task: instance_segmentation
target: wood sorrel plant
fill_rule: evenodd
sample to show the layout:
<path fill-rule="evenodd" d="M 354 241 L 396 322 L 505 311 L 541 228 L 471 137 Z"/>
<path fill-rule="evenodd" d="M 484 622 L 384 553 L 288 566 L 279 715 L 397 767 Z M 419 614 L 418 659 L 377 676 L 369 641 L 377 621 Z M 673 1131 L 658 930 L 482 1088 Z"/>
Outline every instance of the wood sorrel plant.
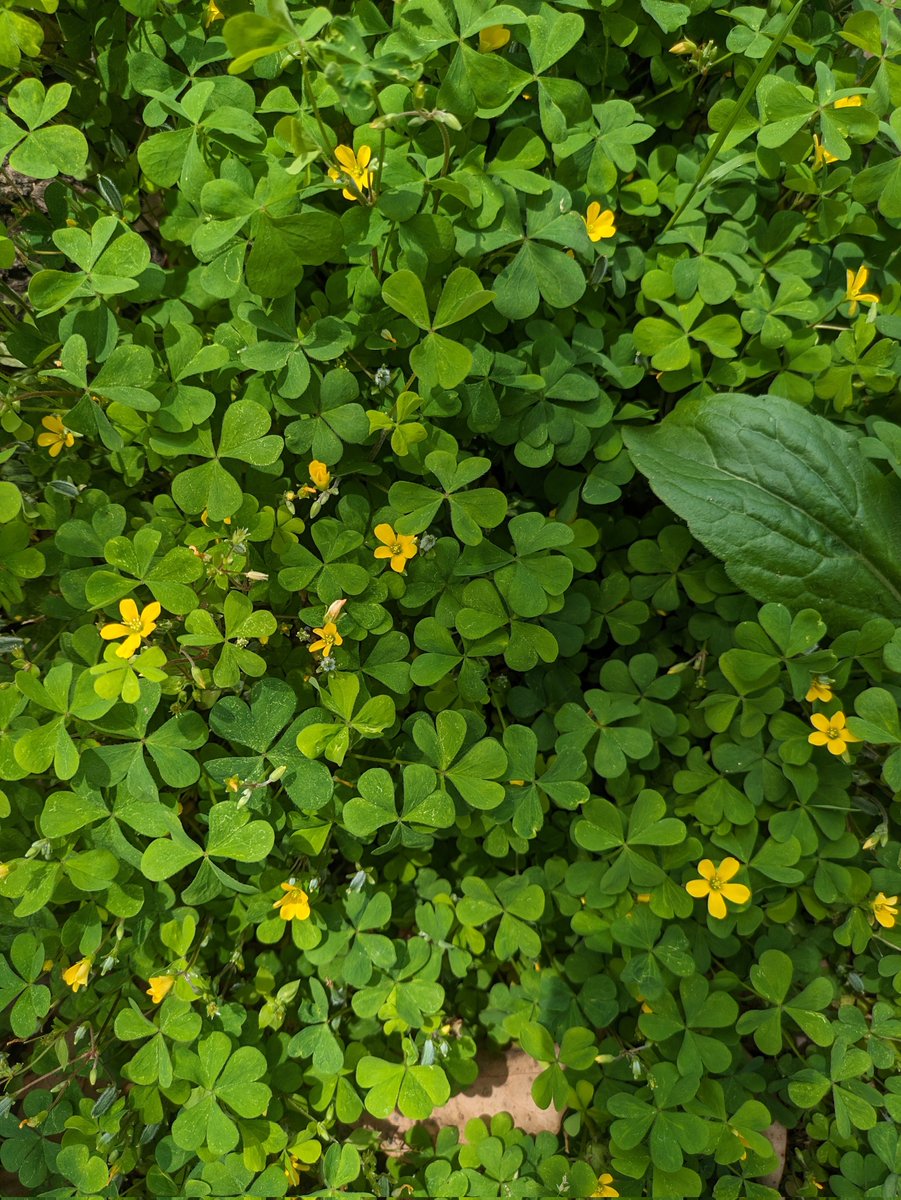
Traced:
<path fill-rule="evenodd" d="M 899 1167 L 901 668 L 901 367 L 897 244 L 901 225 L 901 22 L 890 5 L 863 0 L 713 6 L 708 0 L 345 0 L 327 7 L 292 1 L 16 0 L 1 9 L 0 344 L 0 1194 L 72 1197 L 630 1197 L 768 1200 L 894 1196 Z M 378 1119 L 425 1119 L 478 1077 L 488 1051 L 513 1048 L 535 1060 L 532 1099 L 556 1133 L 526 1134 L 490 1100 L 464 1128 L 414 1129 L 402 1156 L 388 1155 Z"/>

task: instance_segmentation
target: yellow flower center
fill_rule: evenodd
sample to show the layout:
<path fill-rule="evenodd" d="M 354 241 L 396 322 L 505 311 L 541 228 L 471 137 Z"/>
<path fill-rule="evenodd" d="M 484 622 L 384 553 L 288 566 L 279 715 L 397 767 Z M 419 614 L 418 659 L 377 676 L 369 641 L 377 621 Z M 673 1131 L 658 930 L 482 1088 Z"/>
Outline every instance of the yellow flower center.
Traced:
<path fill-rule="evenodd" d="M 826 732 L 828 738 L 833 739 L 838 739 L 841 735 L 841 730 L 834 726 L 829 726 Z"/>
<path fill-rule="evenodd" d="M 724 882 L 715 874 L 709 882 L 712 891 L 721 891 Z"/>
<path fill-rule="evenodd" d="M 334 644 L 335 638 L 333 634 L 329 633 L 325 634 L 325 632 L 322 636 L 322 640 L 326 643 L 327 646 L 331 646 Z"/>
<path fill-rule="evenodd" d="M 394 555 L 401 555 L 403 552 L 401 545 L 397 543 L 390 546 L 391 553 Z"/>
<path fill-rule="evenodd" d="M 143 624 L 140 617 L 136 617 L 133 620 L 125 622 L 126 626 L 135 633 L 141 634 L 143 631 Z"/>

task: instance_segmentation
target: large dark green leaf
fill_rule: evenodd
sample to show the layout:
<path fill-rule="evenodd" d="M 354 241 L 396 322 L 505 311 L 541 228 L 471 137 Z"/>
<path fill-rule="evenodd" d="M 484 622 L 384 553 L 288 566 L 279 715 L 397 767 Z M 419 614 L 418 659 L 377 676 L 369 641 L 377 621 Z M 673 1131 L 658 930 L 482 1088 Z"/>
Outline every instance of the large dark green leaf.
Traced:
<path fill-rule="evenodd" d="M 833 631 L 857 627 L 874 615 L 901 621 L 901 492 L 896 478 L 883 476 L 859 451 L 852 435 L 780 397 L 727 395 L 683 402 L 658 427 L 630 431 L 624 436 L 634 462 L 663 502 L 686 521 L 695 537 L 723 560 L 731 577 L 758 600 L 782 602 L 793 611 L 812 606 L 824 616 Z"/>

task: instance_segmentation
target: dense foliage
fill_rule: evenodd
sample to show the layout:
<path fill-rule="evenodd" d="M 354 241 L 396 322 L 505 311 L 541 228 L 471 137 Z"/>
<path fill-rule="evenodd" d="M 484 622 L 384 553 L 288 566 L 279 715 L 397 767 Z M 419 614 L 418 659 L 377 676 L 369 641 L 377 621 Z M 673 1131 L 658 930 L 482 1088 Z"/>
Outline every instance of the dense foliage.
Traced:
<path fill-rule="evenodd" d="M 328 8 L 280 0 L 2 0 L 0 374 L 0 1193 L 50 1196 L 607 1197 L 887 1200 L 899 1194 L 901 659 L 901 315 L 901 20 L 880 0 L 722 5 L 696 0 L 338 0 Z M 539 1063 L 534 1103 L 560 1113 L 560 1134 L 525 1135 L 506 1116 L 409 1136 L 408 1153 L 387 1156 L 376 1118 L 424 1118 L 477 1077 L 476 1052 L 514 1046 Z M 771 1125 L 789 1131 L 784 1164 Z"/>

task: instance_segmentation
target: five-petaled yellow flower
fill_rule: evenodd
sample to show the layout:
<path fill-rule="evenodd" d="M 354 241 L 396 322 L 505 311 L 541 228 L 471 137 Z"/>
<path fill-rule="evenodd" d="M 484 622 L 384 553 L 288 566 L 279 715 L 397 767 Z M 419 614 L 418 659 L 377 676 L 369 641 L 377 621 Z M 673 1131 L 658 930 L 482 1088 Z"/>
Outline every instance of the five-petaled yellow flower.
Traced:
<path fill-rule="evenodd" d="M 863 292 L 869 276 L 869 269 L 861 264 L 856 273 L 849 269 L 846 273 L 846 299 L 850 304 L 849 314 L 854 317 L 860 303 L 878 303 L 880 298 L 878 294 Z"/>
<path fill-rule="evenodd" d="M 348 201 L 361 199 L 360 193 L 370 188 L 371 174 L 369 167 L 373 150 L 367 145 L 362 145 L 356 154 L 352 147 L 341 144 L 334 151 L 339 168 L 329 168 L 328 175 L 333 181 L 340 181 L 348 177 L 356 186 L 356 190 L 351 190 L 347 185 L 341 193 Z"/>
<path fill-rule="evenodd" d="M 813 139 L 814 147 L 813 152 L 814 160 L 812 166 L 813 171 L 818 171 L 825 165 L 838 161 L 838 158 L 826 149 L 816 134 L 813 134 Z"/>
<path fill-rule="evenodd" d="M 162 1002 L 173 986 L 175 981 L 174 977 L 170 975 L 156 976 L 150 977 L 148 981 L 149 985 L 147 993 L 151 998 L 154 1004 L 158 1004 Z"/>
<path fill-rule="evenodd" d="M 872 909 L 876 920 L 883 928 L 891 928 L 895 926 L 899 910 L 898 905 L 898 895 L 888 896 L 880 891 L 872 902 Z"/>
<path fill-rule="evenodd" d="M 503 25 L 493 25 L 482 29 L 479 33 L 479 50 L 483 53 L 488 53 L 498 51 L 508 44 L 511 38 L 511 32 Z"/>
<path fill-rule="evenodd" d="M 717 919 L 725 919 L 728 911 L 726 901 L 735 904 L 743 904 L 751 898 L 751 891 L 746 885 L 731 882 L 742 866 L 734 857 L 726 857 L 717 867 L 710 858 L 702 860 L 698 865 L 698 871 L 701 878 L 689 881 L 685 886 L 690 895 L 695 898 L 707 897 L 709 914 Z"/>
<path fill-rule="evenodd" d="M 830 716 L 818 713 L 812 714 L 810 718 L 815 730 L 808 738 L 809 743 L 816 746 L 827 746 L 830 753 L 837 756 L 844 753 L 848 743 L 858 742 L 862 740 L 846 728 L 846 718 L 844 713 L 840 711 Z"/>
<path fill-rule="evenodd" d="M 129 659 L 139 648 L 142 641 L 150 636 L 156 628 L 156 618 L 160 615 L 161 607 L 157 601 L 147 605 L 140 614 L 134 599 L 128 598 L 120 601 L 119 608 L 122 621 L 108 624 L 101 629 L 101 637 L 106 640 L 111 640 L 124 637 L 125 641 L 116 650 L 117 657 Z"/>
<path fill-rule="evenodd" d="M 407 561 L 415 556 L 418 550 L 416 535 L 405 535 L 396 533 L 391 525 L 387 523 L 382 523 L 375 527 L 374 533 L 382 545 L 375 549 L 374 556 L 378 559 L 390 559 L 391 569 L 399 573 L 404 573 Z"/>
<path fill-rule="evenodd" d="M 863 105 L 863 96 L 856 94 L 854 95 L 838 99 L 834 103 L 834 107 L 837 109 L 851 107 L 859 107 Z"/>
<path fill-rule="evenodd" d="M 91 957 L 85 957 L 65 970 L 62 977 L 64 982 L 73 989 L 76 994 L 79 988 L 87 986 L 92 962 Z"/>
<path fill-rule="evenodd" d="M 613 237 L 616 233 L 615 218 L 615 213 L 611 209 L 602 210 L 599 202 L 593 201 L 589 205 L 586 213 L 583 218 L 585 222 L 589 238 L 593 242 Z"/>
<path fill-rule="evenodd" d="M 825 676 L 821 675 L 817 675 L 812 678 L 811 684 L 805 696 L 807 702 L 816 702 L 827 703 L 831 701 L 833 697 L 832 686 L 832 680 Z"/>
<path fill-rule="evenodd" d="M 603 1198 L 603 1200 L 611 1200 L 620 1196 L 619 1192 L 611 1186 L 613 1182 L 613 1176 L 607 1172 L 599 1176 L 598 1182 L 596 1190 L 592 1194 L 592 1198 Z"/>
<path fill-rule="evenodd" d="M 292 882 L 284 882 L 280 885 L 285 894 L 274 903 L 272 907 L 280 909 L 280 915 L 283 920 L 289 921 L 296 918 L 302 920 L 307 919 L 310 915 L 310 908 L 308 896 L 304 890 Z"/>
<path fill-rule="evenodd" d="M 326 622 L 323 627 L 315 627 L 312 632 L 318 636 L 318 640 L 310 644 L 308 648 L 311 653 L 322 651 L 323 658 L 328 658 L 335 646 L 343 645 L 343 639 L 333 622 Z"/>
<path fill-rule="evenodd" d="M 37 438 L 37 445 L 47 448 L 51 457 L 57 457 L 63 449 L 71 448 L 75 442 L 75 434 L 65 426 L 61 417 L 57 413 L 43 418 L 41 424 L 47 432 L 39 434 Z"/>

